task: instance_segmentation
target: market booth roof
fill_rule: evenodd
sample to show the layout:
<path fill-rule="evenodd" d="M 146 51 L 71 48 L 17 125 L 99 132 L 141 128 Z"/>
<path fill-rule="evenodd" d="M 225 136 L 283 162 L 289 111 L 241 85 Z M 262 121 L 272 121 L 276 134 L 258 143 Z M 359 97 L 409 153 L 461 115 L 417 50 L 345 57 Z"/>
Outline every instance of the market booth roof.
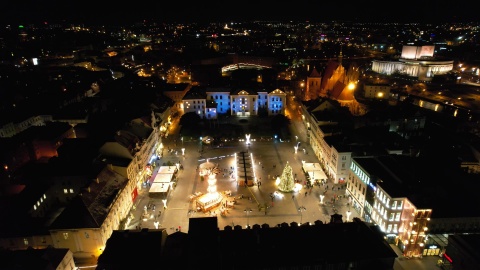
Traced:
<path fill-rule="evenodd" d="M 320 163 L 304 163 L 303 166 L 303 170 L 309 174 L 311 180 L 324 180 L 328 179 L 327 175 L 324 172 L 320 165 Z"/>

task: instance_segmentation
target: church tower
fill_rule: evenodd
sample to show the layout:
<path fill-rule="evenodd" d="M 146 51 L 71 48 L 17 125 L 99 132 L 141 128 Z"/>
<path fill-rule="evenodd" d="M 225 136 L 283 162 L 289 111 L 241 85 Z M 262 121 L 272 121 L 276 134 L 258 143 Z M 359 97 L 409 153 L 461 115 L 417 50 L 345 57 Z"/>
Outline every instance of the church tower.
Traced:
<path fill-rule="evenodd" d="M 318 98 L 320 92 L 321 80 L 321 74 L 318 72 L 316 68 L 313 68 L 313 69 L 309 76 L 307 76 L 306 86 L 306 90 L 302 98 L 304 101 L 313 100 Z"/>
<path fill-rule="evenodd" d="M 342 49 L 342 45 L 340 45 L 340 51 L 338 57 L 338 62 L 341 67 L 342 65 L 343 56 Z"/>

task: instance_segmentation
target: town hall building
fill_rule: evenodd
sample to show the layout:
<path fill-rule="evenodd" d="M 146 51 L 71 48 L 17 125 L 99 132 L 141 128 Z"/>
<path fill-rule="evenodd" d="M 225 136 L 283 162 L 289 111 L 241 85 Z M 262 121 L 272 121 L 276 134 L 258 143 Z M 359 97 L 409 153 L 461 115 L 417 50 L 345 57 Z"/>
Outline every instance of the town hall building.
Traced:
<path fill-rule="evenodd" d="M 246 89 L 235 89 L 229 88 L 193 87 L 186 94 L 182 100 L 182 105 L 183 113 L 194 112 L 202 118 L 209 119 L 217 119 L 218 115 L 227 114 L 234 116 L 240 116 L 245 117 L 258 115 L 260 110 L 265 110 L 266 114 L 270 116 L 281 114 L 285 114 L 286 98 L 286 93 L 280 89 L 276 89 L 269 91 L 264 89 L 260 90 Z"/>

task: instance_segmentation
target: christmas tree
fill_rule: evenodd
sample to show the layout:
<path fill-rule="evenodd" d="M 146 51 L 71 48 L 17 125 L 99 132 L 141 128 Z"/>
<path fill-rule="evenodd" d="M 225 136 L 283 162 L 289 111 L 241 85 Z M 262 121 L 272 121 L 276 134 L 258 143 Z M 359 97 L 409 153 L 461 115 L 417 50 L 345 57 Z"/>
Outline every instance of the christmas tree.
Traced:
<path fill-rule="evenodd" d="M 279 180 L 278 186 L 279 190 L 283 192 L 292 192 L 294 189 L 295 183 L 294 181 L 292 169 L 288 162 L 288 160 L 280 178 L 280 182 Z"/>

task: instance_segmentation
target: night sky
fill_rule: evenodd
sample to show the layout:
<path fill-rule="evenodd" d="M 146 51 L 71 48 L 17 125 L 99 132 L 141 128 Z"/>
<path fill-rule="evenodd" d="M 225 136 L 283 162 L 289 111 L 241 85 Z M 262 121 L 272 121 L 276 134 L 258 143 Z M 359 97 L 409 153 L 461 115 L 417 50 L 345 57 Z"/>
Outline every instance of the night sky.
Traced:
<path fill-rule="evenodd" d="M 255 20 L 293 20 L 326 22 L 334 20 L 391 22 L 464 22 L 478 21 L 475 8 L 429 1 L 416 1 L 380 2 L 371 0 L 359 1 L 347 4 L 351 1 L 315 1 L 303 0 L 291 1 L 289 5 L 284 2 L 267 0 L 257 1 L 192 1 L 169 1 L 151 0 L 131 1 L 55 0 L 46 1 L 36 0 L 5 0 L 0 5 L 0 23 L 26 23 L 48 21 L 60 21 L 93 23 L 98 22 L 103 23 L 136 22 L 142 20 L 170 21 L 181 22 L 201 22 Z"/>

